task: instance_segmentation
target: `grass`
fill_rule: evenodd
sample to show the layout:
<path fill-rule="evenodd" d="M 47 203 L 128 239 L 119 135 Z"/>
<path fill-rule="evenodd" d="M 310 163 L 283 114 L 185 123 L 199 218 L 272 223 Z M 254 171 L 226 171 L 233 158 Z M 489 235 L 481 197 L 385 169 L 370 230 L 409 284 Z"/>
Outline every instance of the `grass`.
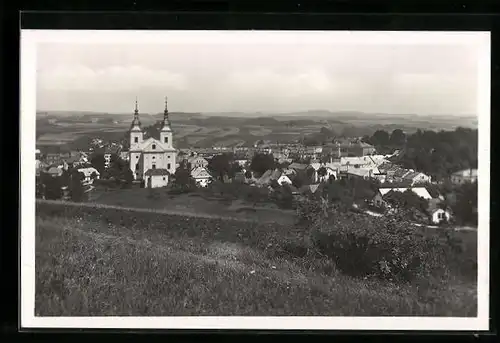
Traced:
<path fill-rule="evenodd" d="M 156 196 L 152 197 L 151 189 L 117 189 L 103 193 L 93 201 L 108 205 L 114 205 L 126 207 L 143 208 L 162 210 L 183 211 L 188 214 L 193 212 L 214 215 L 226 216 L 242 219 L 255 219 L 260 221 L 275 222 L 288 225 L 292 225 L 295 220 L 295 212 L 290 210 L 284 210 L 277 208 L 258 206 L 242 200 L 231 200 L 213 196 L 210 199 L 210 194 L 206 194 L 201 191 L 196 193 L 169 195 L 166 189 L 157 189 L 153 191 Z"/>
<path fill-rule="evenodd" d="M 477 311 L 476 283 L 455 278 L 443 280 L 423 280 L 411 285 L 348 277 L 338 271 L 330 260 L 310 252 L 303 254 L 293 253 L 293 244 L 307 246 L 303 233 L 286 226 L 219 220 L 113 210 L 87 209 L 82 207 L 37 203 L 36 234 L 36 316 L 91 316 L 250 315 L 401 316 L 475 316 Z"/>

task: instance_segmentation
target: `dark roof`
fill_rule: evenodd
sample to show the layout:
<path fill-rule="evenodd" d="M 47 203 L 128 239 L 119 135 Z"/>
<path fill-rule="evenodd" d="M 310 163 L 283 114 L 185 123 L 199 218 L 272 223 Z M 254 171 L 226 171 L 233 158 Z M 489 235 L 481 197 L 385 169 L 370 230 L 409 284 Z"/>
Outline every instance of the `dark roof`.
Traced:
<path fill-rule="evenodd" d="M 166 169 L 150 169 L 145 172 L 146 177 L 147 176 L 155 176 L 170 175 L 169 171 Z"/>

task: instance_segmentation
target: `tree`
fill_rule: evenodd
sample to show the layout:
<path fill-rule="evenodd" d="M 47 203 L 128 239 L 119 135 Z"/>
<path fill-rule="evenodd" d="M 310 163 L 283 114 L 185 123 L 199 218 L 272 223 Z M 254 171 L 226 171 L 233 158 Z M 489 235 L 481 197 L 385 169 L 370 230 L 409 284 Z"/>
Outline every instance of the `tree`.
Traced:
<path fill-rule="evenodd" d="M 96 152 L 91 155 L 90 160 L 91 165 L 102 175 L 105 169 L 105 161 L 104 154 L 100 152 Z"/>
<path fill-rule="evenodd" d="M 113 177 L 121 182 L 123 186 L 129 186 L 133 182 L 134 178 L 133 174 L 129 167 L 129 165 L 126 160 L 121 159 L 117 154 L 112 154 L 110 160 L 110 165 L 107 171 L 109 177 Z"/>
<path fill-rule="evenodd" d="M 252 178 L 252 174 L 250 170 L 247 170 L 245 173 L 245 178 L 249 179 Z"/>
<path fill-rule="evenodd" d="M 229 175 L 230 173 L 234 172 L 235 168 L 233 165 L 233 162 L 229 154 L 220 154 L 215 156 L 210 160 L 208 164 L 208 168 L 212 173 L 216 175 L 219 180 L 223 181 L 225 175 Z"/>
<path fill-rule="evenodd" d="M 260 175 L 264 174 L 267 170 L 274 169 L 276 165 L 273 155 L 269 154 L 258 153 L 253 156 L 250 167 L 250 169 Z"/>
<path fill-rule="evenodd" d="M 180 167 L 175 171 L 174 178 L 174 187 L 177 187 L 183 189 L 191 189 L 195 187 L 196 187 L 196 181 L 193 179 L 189 170 L 185 168 Z"/>
<path fill-rule="evenodd" d="M 400 129 L 396 129 L 392 131 L 392 132 L 389 140 L 391 145 L 396 146 L 404 146 L 406 141 L 406 136 L 404 132 Z"/>
<path fill-rule="evenodd" d="M 327 169 L 323 166 L 324 167 L 320 167 L 317 172 L 318 176 L 322 179 L 327 175 Z"/>
<path fill-rule="evenodd" d="M 309 185 L 311 183 L 311 179 L 307 174 L 306 172 L 302 171 L 298 171 L 294 178 L 293 177 L 292 184 L 297 188 L 299 188 L 305 185 Z"/>
<path fill-rule="evenodd" d="M 72 201 L 78 202 L 82 200 L 84 195 L 84 189 L 82 183 L 84 179 L 84 175 L 76 170 L 73 170 L 70 177 L 70 183 L 69 187 L 70 195 Z"/>
<path fill-rule="evenodd" d="M 373 135 L 371 140 L 374 145 L 377 146 L 385 146 L 389 144 L 390 136 L 388 132 L 384 130 L 377 130 Z"/>
<path fill-rule="evenodd" d="M 61 180 L 62 182 L 61 177 L 53 177 L 46 173 L 42 173 L 41 175 L 43 184 L 45 189 L 45 198 L 49 200 L 57 200 L 62 198 L 63 193 L 61 187 L 63 186 Z"/>

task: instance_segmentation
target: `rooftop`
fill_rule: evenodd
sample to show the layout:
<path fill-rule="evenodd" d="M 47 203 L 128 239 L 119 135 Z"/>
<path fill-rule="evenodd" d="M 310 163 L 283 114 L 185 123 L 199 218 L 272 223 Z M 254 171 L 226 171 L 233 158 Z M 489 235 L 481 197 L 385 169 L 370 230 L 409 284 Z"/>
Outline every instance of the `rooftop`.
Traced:
<path fill-rule="evenodd" d="M 157 176 L 170 175 L 170 173 L 167 169 L 163 169 L 159 168 L 161 169 L 150 169 L 145 172 L 145 175 L 148 176 Z"/>

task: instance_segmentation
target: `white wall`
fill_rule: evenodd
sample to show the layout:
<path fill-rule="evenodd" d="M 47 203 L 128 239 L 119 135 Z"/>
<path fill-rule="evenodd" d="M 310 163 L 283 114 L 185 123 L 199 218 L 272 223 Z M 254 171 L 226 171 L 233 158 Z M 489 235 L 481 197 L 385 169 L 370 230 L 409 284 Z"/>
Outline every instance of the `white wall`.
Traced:
<path fill-rule="evenodd" d="M 432 222 L 436 224 L 437 224 L 441 221 L 440 217 L 443 213 L 447 221 L 449 220 L 451 216 L 450 215 L 449 213 L 441 209 L 439 209 L 435 211 L 432 216 Z"/>
<path fill-rule="evenodd" d="M 146 178 L 151 178 L 151 188 L 155 188 L 164 187 L 168 185 L 169 178 L 168 175 L 156 175 L 152 176 L 146 176 Z M 148 186 L 148 181 L 146 181 L 146 186 Z"/>

